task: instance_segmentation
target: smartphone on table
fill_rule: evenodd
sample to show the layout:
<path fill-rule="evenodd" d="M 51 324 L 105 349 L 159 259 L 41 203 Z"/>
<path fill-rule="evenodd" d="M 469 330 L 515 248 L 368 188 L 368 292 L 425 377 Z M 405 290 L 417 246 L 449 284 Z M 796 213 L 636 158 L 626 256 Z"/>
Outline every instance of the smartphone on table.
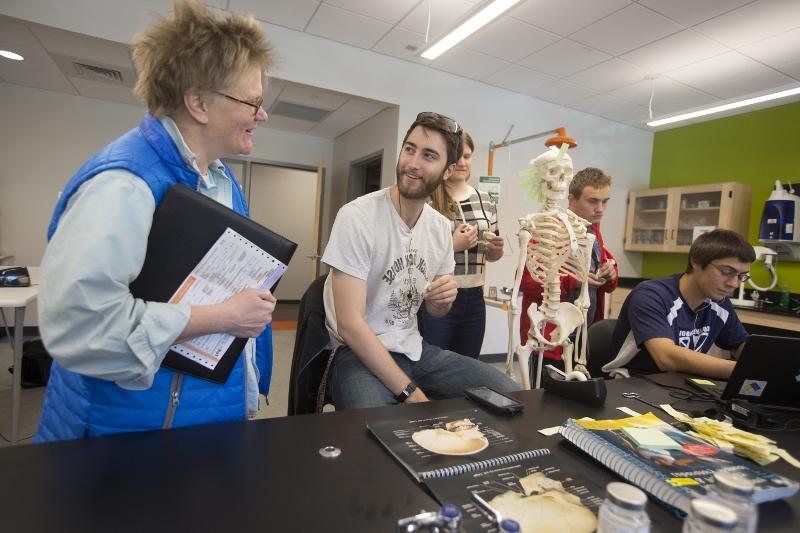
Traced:
<path fill-rule="evenodd" d="M 477 387 L 473 388 L 467 388 L 464 392 L 466 397 L 474 401 L 480 405 L 492 411 L 502 414 L 514 414 L 522 412 L 524 408 L 524 404 L 506 395 L 487 387 Z"/>

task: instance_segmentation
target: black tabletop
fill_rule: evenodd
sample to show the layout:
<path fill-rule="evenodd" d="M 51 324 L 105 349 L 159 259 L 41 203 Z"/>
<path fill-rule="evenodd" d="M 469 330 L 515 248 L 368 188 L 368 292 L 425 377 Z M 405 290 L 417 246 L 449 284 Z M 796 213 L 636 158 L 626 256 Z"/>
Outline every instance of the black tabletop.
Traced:
<path fill-rule="evenodd" d="M 89 532 L 96 531 L 393 531 L 397 520 L 425 510 L 439 509 L 439 505 L 365 430 L 366 420 L 444 413 L 474 405 L 467 400 L 456 399 L 421 404 L 196 427 L 0 449 L 0 523 L 5 531 Z M 608 396 L 605 407 L 590 407 L 538 390 L 513 394 L 527 405 L 522 415 L 503 419 L 523 445 L 550 448 L 564 470 L 584 473 L 602 486 L 616 476 L 558 436 L 546 437 L 537 430 L 561 424 L 567 417 L 617 418 L 624 415 L 615 408 L 623 405 L 643 413 L 649 409 L 643 403 L 620 396 L 630 390 L 655 403 L 674 401 L 665 390 L 643 379 L 608 381 Z M 800 494 L 787 500 L 762 504 L 759 531 L 797 531 L 800 524 Z M 681 526 L 677 518 L 653 502 L 648 507 L 654 531 L 676 531 Z M 770 436 L 796 456 L 800 455 L 800 434 L 779 432 Z M 800 471 L 781 460 L 767 467 L 795 479 L 800 479 Z M 317 451 L 328 444 L 342 449 L 337 459 L 324 459 Z M 666 383 L 683 384 L 682 376 L 659 375 L 656 379 Z"/>

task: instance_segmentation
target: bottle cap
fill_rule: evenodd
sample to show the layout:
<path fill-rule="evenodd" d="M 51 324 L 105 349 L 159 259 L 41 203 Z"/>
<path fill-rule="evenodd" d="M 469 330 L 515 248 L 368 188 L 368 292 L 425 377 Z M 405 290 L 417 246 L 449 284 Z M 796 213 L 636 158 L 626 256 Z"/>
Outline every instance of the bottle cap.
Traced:
<path fill-rule="evenodd" d="M 704 523 L 722 529 L 732 529 L 736 526 L 737 520 L 737 516 L 735 512 L 717 501 L 706 498 L 699 498 L 691 501 L 691 506 L 692 516 Z"/>
<path fill-rule="evenodd" d="M 606 489 L 607 497 L 615 504 L 626 509 L 638 511 L 643 509 L 646 503 L 647 498 L 644 492 L 635 486 L 620 482 L 612 482 L 607 485 Z"/>
<path fill-rule="evenodd" d="M 338 458 L 341 454 L 341 450 L 334 446 L 326 446 L 319 449 L 319 454 L 323 457 L 327 459 L 334 459 Z"/>
<path fill-rule="evenodd" d="M 444 518 L 451 519 L 456 518 L 460 516 L 460 510 L 458 506 L 454 504 L 449 503 L 445 503 L 442 507 L 440 513 Z"/>
<path fill-rule="evenodd" d="M 730 494 L 747 497 L 751 496 L 754 491 L 754 484 L 748 479 L 734 472 L 726 470 L 717 470 L 714 474 L 715 485 L 719 491 Z"/>
<path fill-rule="evenodd" d="M 518 522 L 512 519 L 503 519 L 500 524 L 500 531 L 506 533 L 518 533 L 521 531 L 520 526 Z"/>

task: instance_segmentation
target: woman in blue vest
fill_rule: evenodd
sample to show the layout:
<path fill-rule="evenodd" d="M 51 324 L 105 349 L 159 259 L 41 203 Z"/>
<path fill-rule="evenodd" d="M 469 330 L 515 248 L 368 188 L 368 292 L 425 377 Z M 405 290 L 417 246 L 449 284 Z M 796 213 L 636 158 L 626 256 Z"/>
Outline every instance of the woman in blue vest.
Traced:
<path fill-rule="evenodd" d="M 153 213 L 172 184 L 186 185 L 247 216 L 244 196 L 229 168 L 218 159 L 224 156 L 251 153 L 256 125 L 268 118 L 262 104 L 262 78 L 273 62 L 272 50 L 258 22 L 235 14 L 225 20 L 195 0 L 178 0 L 169 16 L 160 20 L 136 36 L 132 49 L 139 77 L 134 90 L 147 104 L 148 112 L 139 125 L 92 156 L 67 183 L 56 206 L 48 233 L 49 243 L 43 258 L 39 305 L 41 336 L 54 361 L 36 442 L 245 419 L 258 409 L 258 395 L 268 393 L 272 359 L 270 323 L 276 300 L 267 290 L 246 290 L 217 305 L 195 306 L 144 301 L 133 297 L 128 287 L 142 269 Z M 159 367 L 171 344 L 213 332 L 251 338 L 226 383 L 220 386 Z"/>

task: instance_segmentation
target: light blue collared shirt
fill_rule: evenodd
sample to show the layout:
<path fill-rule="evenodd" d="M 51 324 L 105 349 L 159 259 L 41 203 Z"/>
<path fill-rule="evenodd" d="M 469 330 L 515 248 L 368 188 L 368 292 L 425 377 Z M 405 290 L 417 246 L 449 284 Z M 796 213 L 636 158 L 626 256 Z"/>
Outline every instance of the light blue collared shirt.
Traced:
<path fill-rule="evenodd" d="M 188 323 L 191 312 L 190 305 L 146 302 L 131 295 L 128 286 L 138 275 L 143 265 L 155 204 L 151 191 L 144 181 L 127 170 L 113 169 L 99 174 L 82 185 L 70 199 L 43 257 L 39 298 L 39 319 L 40 331 L 49 352 L 64 368 L 81 374 L 110 380 L 127 389 L 142 390 L 149 388 L 164 356 Z M 172 118 L 164 117 L 161 122 L 177 146 L 184 161 L 200 173 L 198 191 L 230 208 L 232 204 L 232 184 L 219 160 L 212 162 L 205 173 L 198 171 L 195 155 L 185 142 Z M 258 409 L 258 381 L 253 340 L 246 347 L 247 404 L 250 414 Z"/>

